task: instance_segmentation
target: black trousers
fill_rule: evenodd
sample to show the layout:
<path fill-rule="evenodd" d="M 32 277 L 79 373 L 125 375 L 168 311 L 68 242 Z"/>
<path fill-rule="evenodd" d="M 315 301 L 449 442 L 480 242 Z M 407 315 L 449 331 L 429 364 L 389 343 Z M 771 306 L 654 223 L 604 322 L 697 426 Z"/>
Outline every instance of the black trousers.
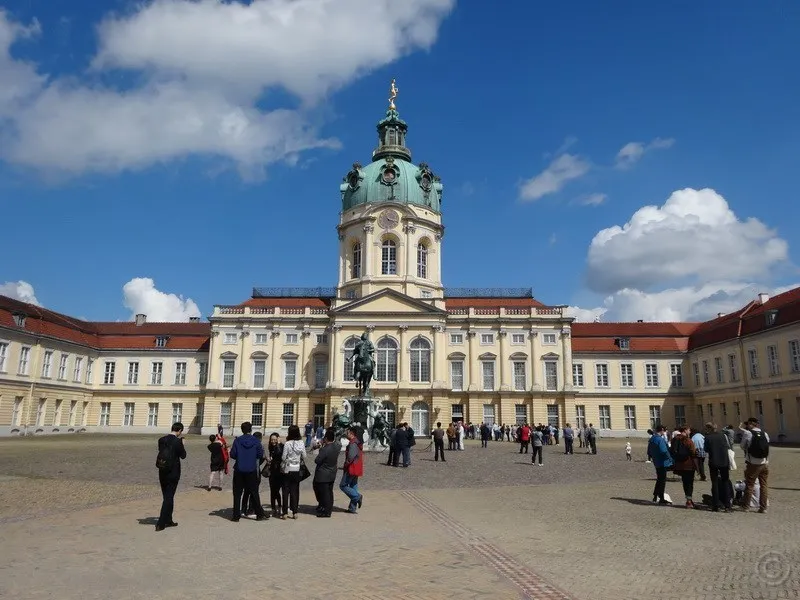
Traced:
<path fill-rule="evenodd" d="M 334 482 L 313 482 L 313 488 L 318 505 L 319 514 L 330 515 L 332 511 L 334 501 L 333 490 Z"/>
<path fill-rule="evenodd" d="M 732 504 L 732 499 L 730 496 L 730 469 L 716 467 L 709 465 L 709 475 L 711 479 L 712 510 L 717 510 L 721 507 L 726 508 L 731 508 Z"/>
<path fill-rule="evenodd" d="M 536 463 L 537 454 L 538 456 L 538 461 L 541 466 L 542 462 L 542 446 L 532 446 L 532 463 Z"/>
<path fill-rule="evenodd" d="M 233 519 L 241 517 L 243 495 L 247 494 L 248 502 L 252 502 L 254 511 L 257 516 L 262 517 L 265 515 L 264 511 L 261 505 L 259 490 L 259 475 L 258 471 L 244 473 L 234 469 L 233 476 Z"/>
<path fill-rule="evenodd" d="M 681 471 L 675 471 L 675 474 L 681 477 L 684 494 L 688 498 L 692 498 L 693 494 L 695 471 L 693 470 L 685 470 Z"/>
<path fill-rule="evenodd" d="M 287 515 L 289 508 L 293 514 L 298 513 L 299 498 L 300 474 L 298 470 L 283 474 L 283 484 L 282 488 L 283 502 L 282 514 Z"/>
<path fill-rule="evenodd" d="M 706 481 L 705 462 L 705 457 L 696 457 L 695 460 L 695 464 L 701 481 Z"/>
<path fill-rule="evenodd" d="M 573 454 L 573 447 L 574 439 L 565 437 L 564 439 L 565 445 L 565 454 Z"/>
<path fill-rule="evenodd" d="M 434 440 L 435 452 L 435 461 L 439 461 L 439 457 L 441 454 L 441 459 L 444 463 L 445 459 L 444 454 L 444 444 L 443 440 Z"/>
<path fill-rule="evenodd" d="M 162 504 L 157 524 L 158 527 L 164 527 L 173 522 L 174 498 L 180 478 L 175 478 L 159 473 L 159 481 L 162 493 Z"/>
<path fill-rule="evenodd" d="M 593 454 L 597 454 L 596 443 L 596 439 L 593 437 L 589 439 L 589 444 L 591 449 L 591 453 Z"/>
<path fill-rule="evenodd" d="M 653 493 L 654 499 L 659 501 L 664 499 L 664 495 L 665 491 L 667 475 L 667 467 L 656 467 L 656 480 Z"/>
<path fill-rule="evenodd" d="M 243 494 L 242 503 L 242 507 L 241 509 L 243 514 L 248 514 L 257 512 L 255 506 L 256 502 L 251 493 L 249 489 L 245 489 Z M 259 495 L 260 493 L 260 485 L 262 476 L 258 471 L 257 476 Z M 260 497 L 259 502 L 260 504 Z"/>
<path fill-rule="evenodd" d="M 482 438 L 481 441 L 481 446 L 484 448 L 488 447 L 488 438 Z"/>
<path fill-rule="evenodd" d="M 519 453 L 523 453 L 527 454 L 528 452 L 529 441 L 525 440 L 527 441 L 521 441 L 520 445 L 520 449 Z"/>
<path fill-rule="evenodd" d="M 398 461 L 396 448 L 394 446 L 390 446 L 387 461 L 387 465 L 397 466 Z"/>
<path fill-rule="evenodd" d="M 270 501 L 271 509 L 274 514 L 278 514 L 281 512 L 282 504 L 282 486 L 283 476 L 281 473 L 273 474 L 275 473 L 269 475 Z"/>

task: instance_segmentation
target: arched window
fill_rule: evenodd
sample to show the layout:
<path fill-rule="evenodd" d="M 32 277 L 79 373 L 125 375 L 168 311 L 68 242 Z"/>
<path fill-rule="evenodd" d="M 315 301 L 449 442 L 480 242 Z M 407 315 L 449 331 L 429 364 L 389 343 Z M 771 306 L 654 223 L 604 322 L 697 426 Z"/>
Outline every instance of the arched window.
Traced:
<path fill-rule="evenodd" d="M 362 256 L 362 248 L 360 242 L 356 242 L 353 246 L 352 250 L 351 267 L 351 278 L 357 279 L 361 277 Z"/>
<path fill-rule="evenodd" d="M 412 382 L 430 382 L 431 368 L 431 347 L 429 342 L 423 338 L 418 338 L 411 342 L 410 349 L 411 359 L 410 357 L 411 379 Z"/>
<path fill-rule="evenodd" d="M 419 243 L 417 249 L 417 278 L 427 278 L 428 251 L 427 246 L 423 243 Z"/>
<path fill-rule="evenodd" d="M 397 250 L 395 242 L 392 240 L 388 239 L 383 241 L 382 248 L 382 260 L 381 273 L 384 275 L 397 275 Z"/>
<path fill-rule="evenodd" d="M 411 413 L 411 424 L 416 436 L 430 437 L 429 407 L 427 403 L 423 401 L 418 401 L 413 403 Z"/>
<path fill-rule="evenodd" d="M 375 380 L 383 382 L 397 382 L 397 359 L 398 345 L 394 340 L 388 337 L 384 337 L 377 343 L 376 361 Z"/>
<path fill-rule="evenodd" d="M 354 381 L 353 372 L 353 365 L 351 361 L 345 360 L 348 358 L 352 355 L 352 352 L 355 348 L 358 338 L 354 336 L 346 340 L 344 344 L 344 348 L 343 373 L 343 381 L 349 382 Z"/>
<path fill-rule="evenodd" d="M 395 404 L 389 401 L 384 401 L 383 406 L 378 412 L 384 417 L 390 428 L 394 428 L 395 424 Z"/>

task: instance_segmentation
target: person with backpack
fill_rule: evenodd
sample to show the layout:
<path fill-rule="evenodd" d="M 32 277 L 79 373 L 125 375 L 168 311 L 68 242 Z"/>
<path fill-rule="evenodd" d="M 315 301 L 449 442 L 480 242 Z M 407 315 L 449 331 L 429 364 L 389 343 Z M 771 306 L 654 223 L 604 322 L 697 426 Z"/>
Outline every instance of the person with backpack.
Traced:
<path fill-rule="evenodd" d="M 745 487 L 742 510 L 748 512 L 753 493 L 756 479 L 759 483 L 759 513 L 766 513 L 768 505 L 768 479 L 769 471 L 768 460 L 770 445 L 769 435 L 761 429 L 758 418 L 751 417 L 740 428 L 742 432 L 741 446 L 745 455 L 745 469 L 744 474 L 746 489 Z"/>
<path fill-rule="evenodd" d="M 686 501 L 685 507 L 688 509 L 694 508 L 693 497 L 693 490 L 695 474 L 695 460 L 697 453 L 694 443 L 688 434 L 689 432 L 687 426 L 682 426 L 678 428 L 678 435 L 673 438 L 670 449 L 670 452 L 674 461 L 673 472 L 681 478 Z"/>
<path fill-rule="evenodd" d="M 161 437 L 158 441 L 158 452 L 156 462 L 159 474 L 159 481 L 162 493 L 162 504 L 159 517 L 154 531 L 162 531 L 168 527 L 177 527 L 177 523 L 173 521 L 174 498 L 181 476 L 181 460 L 186 459 L 186 452 L 183 442 L 183 433 L 184 427 L 182 423 L 177 422 L 172 425 L 170 434 Z"/>
<path fill-rule="evenodd" d="M 665 430 L 664 425 L 659 425 L 654 433 L 651 437 L 648 443 L 648 455 L 652 459 L 656 472 L 656 481 L 653 493 L 653 503 L 664 505 L 668 505 L 672 503 L 665 498 L 665 491 L 667 475 L 667 471 L 672 467 L 674 463 L 664 436 L 662 435 Z"/>

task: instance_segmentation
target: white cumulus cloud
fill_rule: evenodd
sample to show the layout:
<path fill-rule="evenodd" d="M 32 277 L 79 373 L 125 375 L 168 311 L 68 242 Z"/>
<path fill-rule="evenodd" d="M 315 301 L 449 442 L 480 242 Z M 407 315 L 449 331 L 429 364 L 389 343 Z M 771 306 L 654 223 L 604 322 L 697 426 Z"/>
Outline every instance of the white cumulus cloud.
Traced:
<path fill-rule="evenodd" d="M 669 148 L 673 145 L 675 140 L 672 138 L 656 138 L 647 144 L 640 142 L 630 142 L 624 145 L 616 155 L 615 166 L 620 169 L 626 169 L 631 167 L 635 164 L 648 152 L 655 149 L 664 149 Z"/>
<path fill-rule="evenodd" d="M 369 71 L 382 67 L 415 50 L 429 48 L 436 40 L 439 26 L 454 6 L 455 0 L 258 0 L 249 2 L 206 0 L 159 0 L 139 4 L 130 12 L 106 17 L 98 26 L 98 46 L 89 73 L 58 77 L 39 72 L 36 65 L 13 58 L 14 43 L 29 42 L 41 32 L 38 23 L 20 24 L 0 9 L 0 160 L 58 174 L 131 170 L 190 156 L 221 158 L 237 166 L 244 175 L 258 175 L 265 165 L 281 160 L 294 161 L 299 153 L 317 147 L 337 147 L 339 142 L 319 137 L 312 111 L 323 97 Z M 257 104 L 273 90 L 285 90 L 299 102 L 298 106 L 264 111 Z M 124 88 L 95 82 L 110 73 L 128 73 L 137 84 Z"/>
<path fill-rule="evenodd" d="M 42 306 L 35 295 L 35 291 L 33 285 L 23 280 L 11 281 L 0 283 L 0 294 L 24 302 L 40 306 Z"/>
<path fill-rule="evenodd" d="M 544 171 L 533 177 L 522 182 L 520 186 L 520 199 L 527 201 L 535 201 L 546 195 L 560 191 L 569 181 L 580 178 L 590 170 L 591 166 L 589 162 L 579 156 L 570 154 L 562 154 L 553 160 Z"/>
<path fill-rule="evenodd" d="M 133 278 L 123 286 L 124 306 L 131 310 L 131 320 L 139 313 L 146 315 L 149 322 L 176 322 L 187 321 L 192 317 L 198 317 L 202 315 L 196 303 L 191 299 L 171 293 L 162 292 L 156 288 L 154 280 L 150 278 Z"/>

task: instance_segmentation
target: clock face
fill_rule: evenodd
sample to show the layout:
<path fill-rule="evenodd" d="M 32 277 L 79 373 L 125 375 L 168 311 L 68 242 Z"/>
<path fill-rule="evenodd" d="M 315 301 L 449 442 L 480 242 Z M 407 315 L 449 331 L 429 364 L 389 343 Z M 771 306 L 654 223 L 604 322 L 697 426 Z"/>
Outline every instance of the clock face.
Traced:
<path fill-rule="evenodd" d="M 380 214 L 378 221 L 379 225 L 384 229 L 392 229 L 398 225 L 399 221 L 399 216 L 394 210 L 388 209 Z"/>

